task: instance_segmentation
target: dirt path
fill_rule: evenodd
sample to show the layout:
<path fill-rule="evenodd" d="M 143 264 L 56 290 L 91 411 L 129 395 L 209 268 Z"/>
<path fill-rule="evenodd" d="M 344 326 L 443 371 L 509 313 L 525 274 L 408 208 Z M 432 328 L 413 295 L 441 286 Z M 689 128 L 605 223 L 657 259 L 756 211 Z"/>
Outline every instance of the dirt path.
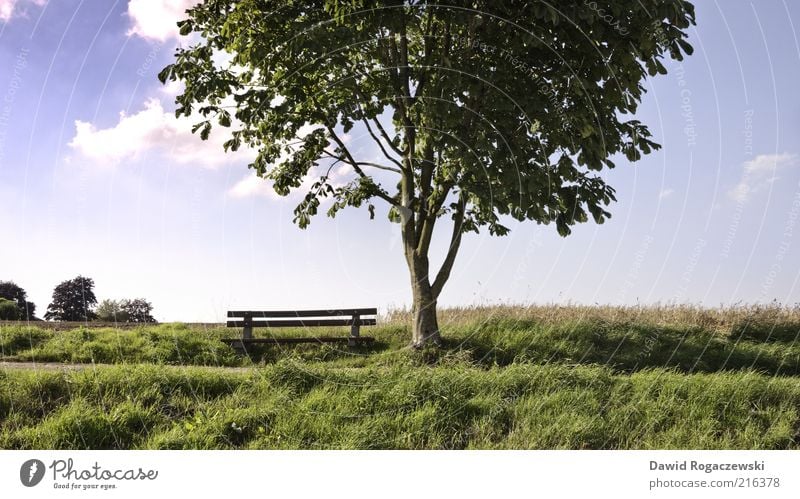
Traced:
<path fill-rule="evenodd" d="M 37 370 L 60 371 L 73 371 L 124 365 L 128 366 L 145 365 L 145 364 L 74 364 L 51 362 L 29 362 L 7 361 L 0 361 L 0 371 L 7 370 Z M 175 369 L 185 369 L 189 368 L 194 369 L 223 370 L 230 372 L 248 372 L 257 369 L 259 366 L 244 367 L 206 366 L 184 365 L 160 365 L 160 367 Z M 146 364 L 150 365 L 156 364 Z"/>
<path fill-rule="evenodd" d="M 91 364 L 71 364 L 53 363 L 31 362 L 0 362 L 0 370 L 11 369 L 42 370 L 66 370 L 64 371 L 80 370 L 95 367 Z"/>

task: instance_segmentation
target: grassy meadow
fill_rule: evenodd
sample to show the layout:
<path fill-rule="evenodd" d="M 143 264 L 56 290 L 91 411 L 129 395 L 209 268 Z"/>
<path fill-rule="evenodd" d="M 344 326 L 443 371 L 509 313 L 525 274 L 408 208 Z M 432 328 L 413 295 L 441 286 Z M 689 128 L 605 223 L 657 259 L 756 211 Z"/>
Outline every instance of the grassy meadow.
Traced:
<path fill-rule="evenodd" d="M 341 345 L 264 346 L 241 358 L 218 339 L 237 335 L 234 329 L 166 324 L 127 329 L 85 327 L 63 331 L 26 326 L 0 326 L 0 357 L 5 361 L 97 364 L 84 370 L 0 368 L 0 448 L 94 449 L 99 448 L 254 448 L 536 449 L 540 448 L 601 449 L 699 448 L 798 449 L 800 440 L 800 309 L 774 306 L 707 309 L 688 307 L 647 307 L 506 306 L 442 310 L 439 318 L 447 344 L 440 350 L 409 351 L 409 314 L 399 310 L 379 319 L 379 326 L 364 328 L 363 334 L 376 337 L 375 345 L 351 350 Z M 261 335 L 346 335 L 345 329 L 314 328 L 307 330 L 255 330 Z"/>

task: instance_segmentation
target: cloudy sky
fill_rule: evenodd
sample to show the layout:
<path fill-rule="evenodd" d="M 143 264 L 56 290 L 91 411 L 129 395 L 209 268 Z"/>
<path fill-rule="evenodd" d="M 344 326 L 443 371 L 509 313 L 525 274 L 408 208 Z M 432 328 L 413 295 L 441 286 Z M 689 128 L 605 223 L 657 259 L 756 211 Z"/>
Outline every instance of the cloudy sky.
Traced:
<path fill-rule="evenodd" d="M 175 25 L 191 0 L 0 0 L 0 280 L 13 280 L 25 288 L 43 314 L 55 284 L 80 274 L 94 278 L 98 298 L 145 297 L 152 301 L 159 321 L 220 321 L 229 307 L 288 308 L 347 306 L 403 307 L 411 298 L 397 228 L 380 216 L 371 222 L 365 211 L 350 210 L 335 219 L 319 218 L 304 232 L 291 224 L 293 200 L 276 197 L 270 186 L 247 170 L 249 153 L 223 154 L 221 134 L 204 143 L 190 133 L 192 121 L 173 117 L 175 86 L 161 86 L 155 78 L 180 42 Z M 800 303 L 800 92 L 800 49 L 795 24 L 800 28 L 800 3 L 777 0 L 752 1 L 698 1 L 698 27 L 690 32 L 696 54 L 682 63 L 668 63 L 669 74 L 647 82 L 648 93 L 639 114 L 664 148 L 632 166 L 621 159 L 608 177 L 619 193 L 612 219 L 604 225 L 583 224 L 567 239 L 557 237 L 553 226 L 515 225 L 508 237 L 468 236 L 440 305 L 553 302 L 608 303 L 692 302 L 711 306 L 746 302 Z M 354 129 L 351 139 L 356 147 L 369 145 Z"/>

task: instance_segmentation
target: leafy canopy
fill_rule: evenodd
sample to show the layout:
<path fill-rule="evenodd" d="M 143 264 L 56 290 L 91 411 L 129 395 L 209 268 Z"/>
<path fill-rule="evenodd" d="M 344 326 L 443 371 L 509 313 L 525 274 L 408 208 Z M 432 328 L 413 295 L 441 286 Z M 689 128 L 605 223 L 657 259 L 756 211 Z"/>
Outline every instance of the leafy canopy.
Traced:
<path fill-rule="evenodd" d="M 15 302 L 19 311 L 17 315 L 20 319 L 27 320 L 34 319 L 36 307 L 34 303 L 27 301 L 27 293 L 22 287 L 11 281 L 0 281 L 0 297 L 10 301 Z"/>
<path fill-rule="evenodd" d="M 232 129 L 225 150 L 236 150 L 245 145 L 259 152 L 250 166 L 282 195 L 301 187 L 306 177 L 317 179 L 295 211 L 295 222 L 305 228 L 325 197 L 334 198 L 329 216 L 346 206 L 360 206 L 379 197 L 390 204 L 389 218 L 411 220 L 421 247 L 436 218 L 450 212 L 464 232 L 487 226 L 491 233 L 505 234 L 502 217 L 556 224 L 560 234 L 568 235 L 571 225 L 593 218 L 598 224 L 611 214 L 605 209 L 614 199 L 614 191 L 597 172 L 612 167 L 615 154 L 633 162 L 658 147 L 645 125 L 630 117 L 643 97 L 645 78 L 666 73 L 664 58 L 681 59 L 692 52 L 685 31 L 695 21 L 693 5 L 683 0 L 529 1 L 462 0 L 430 1 L 311 0 L 302 2 L 258 0 L 208 0 L 188 11 L 189 18 L 179 24 L 182 35 L 195 34 L 199 42 L 176 51 L 176 59 L 159 74 L 161 82 L 181 80 L 186 88 L 177 98 L 176 116 L 200 115 L 194 129 L 205 140 L 215 125 Z M 359 157 L 348 147 L 346 134 L 356 127 L 374 140 L 379 159 Z M 332 164 L 348 164 L 352 177 L 332 179 Z"/>
<path fill-rule="evenodd" d="M 92 308 L 98 303 L 94 291 L 94 281 L 90 278 L 79 276 L 74 279 L 62 282 L 54 290 L 51 302 L 45 315 L 45 319 L 60 321 L 88 321 L 97 318 Z"/>
<path fill-rule="evenodd" d="M 126 321 L 128 322 L 143 323 L 153 323 L 157 322 L 152 315 L 153 305 L 143 298 L 136 298 L 138 299 L 124 300 L 120 301 L 120 307 L 123 313 L 127 316 Z"/>
<path fill-rule="evenodd" d="M 2 297 L 0 297 L 0 320 L 19 320 L 21 316 L 20 310 L 15 302 Z"/>
<path fill-rule="evenodd" d="M 114 300 L 106 299 L 101 302 L 95 311 L 98 320 L 106 322 L 137 323 L 153 323 L 157 322 L 152 315 L 153 305 L 143 298 L 132 299 Z"/>
<path fill-rule="evenodd" d="M 105 299 L 100 302 L 95 311 L 96 319 L 103 322 L 121 322 L 123 323 L 128 321 L 128 317 L 127 313 L 123 311 L 120 302 L 116 300 Z"/>

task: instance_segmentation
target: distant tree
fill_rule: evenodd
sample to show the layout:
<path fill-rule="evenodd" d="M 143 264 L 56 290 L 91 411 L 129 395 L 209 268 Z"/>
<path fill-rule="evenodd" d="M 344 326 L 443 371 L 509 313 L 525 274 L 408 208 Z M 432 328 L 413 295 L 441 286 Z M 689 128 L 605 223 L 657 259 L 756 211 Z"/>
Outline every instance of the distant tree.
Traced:
<path fill-rule="evenodd" d="M 26 320 L 40 320 L 35 318 L 35 313 L 36 307 L 34 303 L 29 301 L 25 301 L 25 306 L 22 311 L 22 318 Z"/>
<path fill-rule="evenodd" d="M 0 320 L 19 320 L 21 316 L 20 310 L 16 302 L 5 298 L 0 298 Z"/>
<path fill-rule="evenodd" d="M 35 318 L 35 307 L 34 303 L 27 301 L 27 294 L 25 290 L 12 281 L 0 281 L 0 297 L 15 303 L 19 310 L 19 318 L 25 320 L 31 320 Z"/>
<path fill-rule="evenodd" d="M 11 281 L 0 281 L 0 298 L 4 298 L 15 302 L 23 307 L 27 296 L 25 290 L 15 283 Z"/>
<path fill-rule="evenodd" d="M 127 300 L 122 300 L 120 307 L 123 313 L 127 315 L 127 322 L 142 323 L 153 323 L 157 322 L 151 315 L 153 307 L 147 300 L 140 298 L 139 299 Z"/>
<path fill-rule="evenodd" d="M 98 303 L 93 291 L 94 281 L 90 278 L 79 276 L 71 280 L 65 281 L 56 287 L 53 293 L 52 302 L 49 306 L 44 319 L 60 321 L 85 321 L 94 320 L 96 316 L 92 308 Z"/>
<path fill-rule="evenodd" d="M 119 301 L 106 299 L 99 304 L 95 312 L 98 320 L 105 322 L 128 322 L 129 317 L 128 313 L 124 311 Z"/>

